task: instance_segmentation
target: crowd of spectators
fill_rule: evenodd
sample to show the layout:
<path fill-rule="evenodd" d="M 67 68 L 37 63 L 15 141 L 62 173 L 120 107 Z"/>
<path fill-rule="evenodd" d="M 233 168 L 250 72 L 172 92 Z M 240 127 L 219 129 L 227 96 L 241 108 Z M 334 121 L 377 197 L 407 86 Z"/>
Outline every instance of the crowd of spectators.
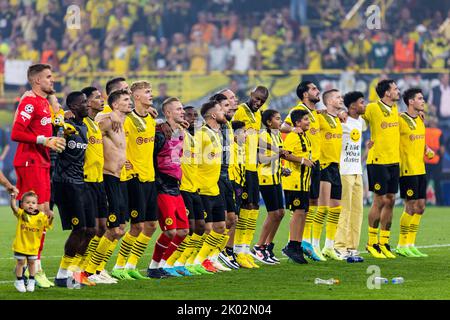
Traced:
<path fill-rule="evenodd" d="M 250 69 L 263 70 L 279 69 L 283 70 L 302 69 L 314 70 L 329 69 L 345 69 L 350 70 L 368 68 L 399 70 L 410 68 L 449 68 L 450 17 L 449 2 L 415 0 L 395 1 L 386 11 L 380 30 L 366 28 L 364 8 L 360 8 L 357 14 L 346 27 L 340 27 L 346 15 L 357 1 L 345 0 L 268 0 L 262 1 L 240 0 L 199 0 L 195 1 L 179 0 L 129 0 L 125 1 L 99 0 L 0 0 L 0 73 L 4 59 L 16 59 L 50 63 L 63 74 L 97 71 L 111 71 L 121 75 L 130 71 L 155 70 L 188 70 L 199 72 L 232 70 L 244 72 Z M 79 25 L 75 16 L 79 12 Z"/>

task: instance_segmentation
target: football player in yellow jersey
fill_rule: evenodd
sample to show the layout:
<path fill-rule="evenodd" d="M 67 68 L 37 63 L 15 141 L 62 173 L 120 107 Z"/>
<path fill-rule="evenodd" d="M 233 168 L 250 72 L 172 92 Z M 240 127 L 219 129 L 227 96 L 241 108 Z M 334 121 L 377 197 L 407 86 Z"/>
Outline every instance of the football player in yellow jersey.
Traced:
<path fill-rule="evenodd" d="M 320 175 L 320 189 L 317 212 L 314 218 L 313 225 L 313 249 L 322 261 L 326 261 L 326 257 L 336 260 L 343 260 L 336 253 L 334 249 L 334 241 L 341 210 L 340 204 L 342 193 L 342 187 L 339 169 L 340 157 L 342 145 L 342 129 L 341 122 L 338 116 L 338 112 L 344 107 L 342 94 L 336 89 L 332 89 L 323 93 L 322 99 L 326 107 L 326 112 L 319 114 L 319 118 L 321 141 L 320 164 L 321 168 Z M 326 243 L 321 253 L 320 249 L 320 239 L 325 218 L 327 222 L 326 229 Z"/>
<path fill-rule="evenodd" d="M 400 145 L 399 121 L 398 108 L 396 103 L 400 98 L 400 91 L 394 80 L 387 79 L 379 82 L 376 87 L 377 94 L 381 98 L 377 102 L 369 103 L 362 117 L 370 128 L 371 137 L 370 139 L 373 144 L 369 150 L 367 160 L 367 166 L 369 185 L 369 190 L 374 193 L 373 203 L 368 216 L 368 231 L 369 235 L 367 249 L 371 255 L 377 258 L 395 258 L 395 256 L 391 251 L 389 243 L 389 239 L 393 213 L 393 209 L 395 202 L 395 195 L 398 190 L 399 179 Z M 378 240 L 378 228 L 380 228 L 380 236 Z"/>
<path fill-rule="evenodd" d="M 306 255 L 315 260 L 320 260 L 314 251 L 311 243 L 312 233 L 312 224 L 317 210 L 320 186 L 320 163 L 319 159 L 320 155 L 321 145 L 320 126 L 316 109 L 316 105 L 320 100 L 320 91 L 315 84 L 310 81 L 303 81 L 297 86 L 296 93 L 300 100 L 297 106 L 293 107 L 282 125 L 281 130 L 284 133 L 288 133 L 292 131 L 301 132 L 301 129 L 294 127 L 291 118 L 291 113 L 295 110 L 305 110 L 309 112 L 310 124 L 309 130 L 306 133 L 312 144 L 312 159 L 315 164 L 312 168 L 311 177 L 311 187 L 309 197 L 309 209 L 306 219 L 303 237 L 302 246 Z"/>
<path fill-rule="evenodd" d="M 283 192 L 281 184 L 281 175 L 282 167 L 280 158 L 283 145 L 280 131 L 279 130 L 282 122 L 280 113 L 276 110 L 268 109 L 263 112 L 262 117 L 262 122 L 265 128 L 260 132 L 258 159 L 259 163 L 258 168 L 260 191 L 266 207 L 268 214 L 263 225 L 260 236 L 258 241 L 251 250 L 252 256 L 258 260 L 266 264 L 280 263 L 273 253 L 273 249 L 274 245 L 273 240 L 280 224 L 284 216 Z"/>
<path fill-rule="evenodd" d="M 312 254 L 306 252 L 306 248 L 302 247 L 302 241 L 306 219 L 308 214 L 309 202 L 309 194 L 311 186 L 311 175 L 314 164 L 312 160 L 312 144 L 306 133 L 308 132 L 310 125 L 309 111 L 304 110 L 295 110 L 291 112 L 291 118 L 293 126 L 300 129 L 290 132 L 286 137 L 284 143 L 285 151 L 289 153 L 284 155 L 285 159 L 288 160 L 285 164 L 285 168 L 289 170 L 290 174 L 282 177 L 282 182 L 286 203 L 286 207 L 292 211 L 289 230 L 289 242 L 282 250 L 283 253 L 296 263 L 303 264 L 307 263 L 303 255 L 304 253 L 311 256 Z"/>
<path fill-rule="evenodd" d="M 130 217 L 130 229 L 123 237 L 116 263 L 111 275 L 120 279 L 126 279 L 130 277 L 136 279 L 147 279 L 136 270 L 137 264 L 144 252 L 157 226 L 157 217 L 155 175 L 153 156 L 156 123 L 154 118 L 149 114 L 148 110 L 152 105 L 152 89 L 150 83 L 146 81 L 134 82 L 131 87 L 135 108 L 132 112 L 128 114 L 124 124 L 124 128 L 127 139 L 127 147 L 126 178 L 128 194 L 128 209 Z"/>
<path fill-rule="evenodd" d="M 404 211 L 400 219 L 400 236 L 396 252 L 400 255 L 407 257 L 425 257 L 429 255 L 420 252 L 415 246 L 415 240 L 421 218 L 425 210 L 427 180 L 424 159 L 424 153 L 429 158 L 434 157 L 434 152 L 426 146 L 425 139 L 425 126 L 420 113 L 424 112 L 425 103 L 422 90 L 418 88 L 412 88 L 405 91 L 403 95 L 403 100 L 408 107 L 407 111 L 401 114 L 399 118 L 400 140 L 400 193 L 405 203 Z"/>
<path fill-rule="evenodd" d="M 231 228 L 235 227 L 237 217 L 236 214 L 236 210 L 233 186 L 229 174 L 229 166 L 231 165 L 231 161 L 234 161 L 232 157 L 233 155 L 232 150 L 234 142 L 234 137 L 232 128 L 230 122 L 229 122 L 232 118 L 228 112 L 231 107 L 229 99 L 224 94 L 218 93 L 210 97 L 210 101 L 215 101 L 219 103 L 223 111 L 227 121 L 221 125 L 222 160 L 220 177 L 219 178 L 219 187 L 221 196 L 222 196 L 226 212 L 226 234 L 224 240 L 219 249 L 216 256 L 212 256 L 210 260 L 211 260 L 213 266 L 220 271 L 230 271 L 230 269 L 238 269 L 239 265 L 234 261 L 232 256 L 225 257 L 229 259 L 224 259 L 224 251 L 221 256 L 221 261 L 225 264 L 226 268 L 218 261 L 219 255 L 228 243 L 229 237 L 228 233 Z"/>
<path fill-rule="evenodd" d="M 33 292 L 35 288 L 35 281 L 36 269 L 35 262 L 37 258 L 43 232 L 45 228 L 49 228 L 52 224 L 53 218 L 48 218 L 46 214 L 38 210 L 38 204 L 37 195 L 33 192 L 25 192 L 22 197 L 21 202 L 21 208 L 18 208 L 16 202 L 16 192 L 11 193 L 11 209 L 18 220 L 15 237 L 13 245 L 14 256 L 17 261 L 15 271 L 17 280 L 14 283 L 15 288 L 20 292 Z M 30 276 L 26 287 L 23 273 L 25 263 L 27 263 Z"/>
<path fill-rule="evenodd" d="M 251 266 L 255 268 L 259 267 L 254 261 L 252 256 L 249 254 L 251 242 L 252 242 L 256 227 L 256 223 L 259 213 L 259 183 L 257 169 L 257 158 L 259 137 L 259 133 L 261 129 L 261 113 L 260 109 L 268 98 L 269 92 L 267 88 L 263 86 L 258 86 L 250 92 L 250 97 L 248 101 L 240 105 L 232 120 L 243 121 L 246 125 L 246 146 L 245 150 L 246 156 L 246 172 L 244 188 L 242 196 L 242 204 L 238 221 L 236 226 L 235 243 L 235 251 L 239 265 L 246 267 Z"/>
<path fill-rule="evenodd" d="M 209 101 L 202 105 L 201 110 L 201 114 L 205 121 L 205 125 L 195 133 L 195 139 L 200 151 L 199 156 L 198 176 L 205 178 L 199 188 L 199 192 L 206 214 L 205 220 L 206 224 L 212 223 L 212 229 L 205 239 L 203 245 L 194 261 L 194 264 L 201 264 L 208 271 L 217 272 L 217 270 L 208 258 L 214 253 L 215 249 L 221 245 L 225 238 L 225 230 L 226 226 L 225 219 L 225 204 L 220 194 L 220 190 L 218 184 L 221 171 L 222 155 L 221 130 L 220 132 L 221 125 L 227 122 L 224 111 L 217 101 Z"/>

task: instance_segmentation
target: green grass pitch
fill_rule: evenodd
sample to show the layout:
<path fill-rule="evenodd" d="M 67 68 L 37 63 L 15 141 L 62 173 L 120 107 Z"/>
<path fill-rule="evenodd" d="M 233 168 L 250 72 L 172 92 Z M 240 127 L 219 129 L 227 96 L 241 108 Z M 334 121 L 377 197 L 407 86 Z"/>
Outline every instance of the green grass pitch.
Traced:
<path fill-rule="evenodd" d="M 123 281 L 115 285 L 100 285 L 79 290 L 70 290 L 63 288 L 37 289 L 34 293 L 18 293 L 13 286 L 15 261 L 12 256 L 11 247 L 15 231 L 16 221 L 8 207 L 0 207 L 1 224 L 0 225 L 0 300 L 13 299 L 56 299 L 73 300 L 114 299 L 137 300 L 147 299 L 154 300 L 306 300 L 322 299 L 343 300 L 401 299 L 450 299 L 450 293 L 450 208 L 427 208 L 425 215 L 421 222 L 416 244 L 430 257 L 417 259 L 398 257 L 394 260 L 378 260 L 363 254 L 365 261 L 361 263 L 349 263 L 342 261 L 312 262 L 307 265 L 298 265 L 288 262 L 281 254 L 280 249 L 287 242 L 289 214 L 286 214 L 276 238 L 275 252 L 282 260 L 280 265 L 273 266 L 261 265 L 260 269 L 240 270 L 211 275 L 140 281 Z M 55 277 L 58 268 L 67 232 L 62 232 L 57 212 L 54 230 L 48 231 L 42 262 L 48 277 Z M 367 274 L 368 266 L 378 266 L 382 276 L 390 279 L 400 275 L 406 280 L 402 285 L 387 284 L 378 289 L 368 289 L 367 279 L 374 274 Z M 394 220 L 390 243 L 395 246 L 398 238 L 399 220 L 402 208 L 397 206 L 394 213 Z M 138 267 L 144 271 L 148 265 L 156 236 L 154 236 L 151 243 Z M 336 278 L 340 280 L 340 284 L 331 286 L 313 284 L 316 277 L 325 279 Z M 361 244 L 359 250 L 364 252 L 364 245 L 367 239 L 367 208 L 365 208 Z M 258 223 L 259 228 L 267 212 L 262 208 Z M 115 261 L 118 247 L 107 267 L 110 271 Z"/>

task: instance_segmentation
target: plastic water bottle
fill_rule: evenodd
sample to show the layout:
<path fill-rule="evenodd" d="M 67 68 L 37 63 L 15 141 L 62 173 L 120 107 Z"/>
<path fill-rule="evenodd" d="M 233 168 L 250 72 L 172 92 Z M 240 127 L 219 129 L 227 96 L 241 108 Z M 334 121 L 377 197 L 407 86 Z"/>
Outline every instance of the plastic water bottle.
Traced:
<path fill-rule="evenodd" d="M 391 280 L 392 282 L 392 284 L 400 284 L 404 283 L 404 278 L 402 277 L 395 277 Z"/>
<path fill-rule="evenodd" d="M 389 282 L 388 279 L 381 277 L 375 277 L 374 279 L 374 283 L 377 284 L 387 284 Z"/>
<path fill-rule="evenodd" d="M 57 137 L 64 137 L 64 127 L 62 126 L 61 125 L 58 129 L 57 133 Z"/>
<path fill-rule="evenodd" d="M 322 284 L 331 285 L 338 284 L 341 282 L 337 279 L 331 278 L 326 280 L 318 278 L 315 278 L 314 283 L 315 284 Z"/>

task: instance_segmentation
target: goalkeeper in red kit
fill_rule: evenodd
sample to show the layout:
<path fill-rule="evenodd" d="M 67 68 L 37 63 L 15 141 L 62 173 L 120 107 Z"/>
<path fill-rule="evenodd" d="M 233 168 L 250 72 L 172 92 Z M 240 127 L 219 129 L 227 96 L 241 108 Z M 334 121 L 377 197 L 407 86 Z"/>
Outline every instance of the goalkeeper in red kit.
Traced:
<path fill-rule="evenodd" d="M 39 201 L 38 210 L 43 212 L 48 216 L 52 218 L 53 214 L 49 207 L 50 195 L 50 149 L 60 152 L 64 150 L 65 146 L 65 138 L 52 137 L 52 130 L 51 113 L 47 97 L 55 92 L 53 87 L 54 81 L 50 65 L 42 64 L 36 64 L 29 67 L 27 74 L 28 80 L 32 89 L 33 95 L 24 97 L 20 102 L 14 118 L 11 135 L 12 140 L 18 142 L 18 146 L 14 159 L 14 165 L 17 177 L 17 187 L 19 190 L 18 198 L 20 199 L 25 192 L 33 191 L 37 194 Z M 36 264 L 36 274 L 35 279 L 38 286 L 45 287 L 53 285 L 46 277 L 40 266 L 40 254 L 42 250 L 45 234 L 44 232 L 41 242 L 41 246 Z"/>

